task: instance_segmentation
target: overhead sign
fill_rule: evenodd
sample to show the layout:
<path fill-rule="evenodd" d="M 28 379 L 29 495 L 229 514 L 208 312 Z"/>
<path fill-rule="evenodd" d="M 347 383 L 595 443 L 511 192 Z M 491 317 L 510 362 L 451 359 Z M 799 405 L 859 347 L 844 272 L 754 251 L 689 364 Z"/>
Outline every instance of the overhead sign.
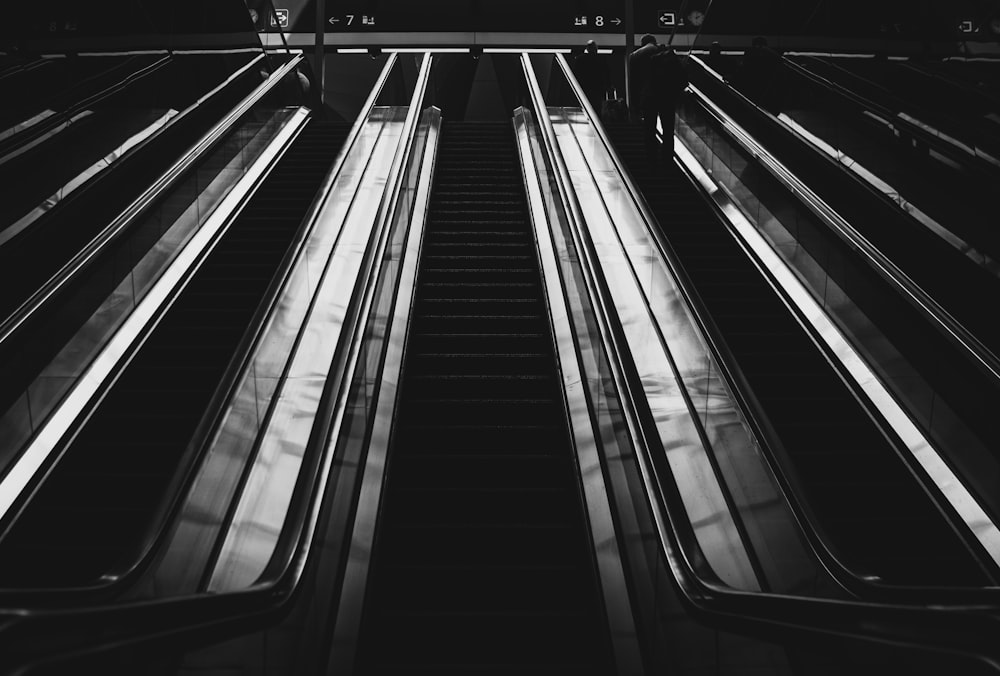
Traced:
<path fill-rule="evenodd" d="M 671 27 L 676 25 L 676 14 L 672 11 L 666 11 L 662 10 L 657 13 L 657 25 L 662 28 Z"/>
<path fill-rule="evenodd" d="M 270 18 L 270 23 L 271 27 L 279 27 L 284 29 L 289 27 L 289 9 L 275 9 L 274 14 Z"/>

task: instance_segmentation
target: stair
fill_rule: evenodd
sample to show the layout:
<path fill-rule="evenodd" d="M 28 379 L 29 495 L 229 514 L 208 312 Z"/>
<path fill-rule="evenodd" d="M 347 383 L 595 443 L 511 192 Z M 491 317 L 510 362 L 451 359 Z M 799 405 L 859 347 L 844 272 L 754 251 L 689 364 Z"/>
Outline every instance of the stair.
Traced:
<path fill-rule="evenodd" d="M 568 431 L 512 128 L 509 123 L 444 123 L 407 350 L 359 645 L 360 674 L 612 673 L 610 648 L 571 443 Z"/>

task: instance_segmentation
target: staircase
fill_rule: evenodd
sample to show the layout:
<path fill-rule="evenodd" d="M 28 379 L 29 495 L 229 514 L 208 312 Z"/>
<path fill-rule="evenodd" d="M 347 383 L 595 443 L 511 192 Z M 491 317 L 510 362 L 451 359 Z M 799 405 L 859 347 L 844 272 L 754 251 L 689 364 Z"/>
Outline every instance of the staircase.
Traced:
<path fill-rule="evenodd" d="M 612 674 L 610 646 L 556 364 L 511 124 L 507 123 L 444 123 L 408 343 L 362 627 L 359 664 L 361 674 L 462 673 Z"/>

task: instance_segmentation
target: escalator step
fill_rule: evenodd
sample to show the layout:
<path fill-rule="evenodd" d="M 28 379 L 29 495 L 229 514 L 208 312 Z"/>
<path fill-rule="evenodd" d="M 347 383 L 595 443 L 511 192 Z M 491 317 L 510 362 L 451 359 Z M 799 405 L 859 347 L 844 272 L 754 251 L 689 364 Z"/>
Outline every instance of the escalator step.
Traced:
<path fill-rule="evenodd" d="M 511 125 L 447 123 L 443 127 L 396 416 L 361 633 L 359 665 L 364 674 L 610 673 L 611 654 L 565 414 Z"/>

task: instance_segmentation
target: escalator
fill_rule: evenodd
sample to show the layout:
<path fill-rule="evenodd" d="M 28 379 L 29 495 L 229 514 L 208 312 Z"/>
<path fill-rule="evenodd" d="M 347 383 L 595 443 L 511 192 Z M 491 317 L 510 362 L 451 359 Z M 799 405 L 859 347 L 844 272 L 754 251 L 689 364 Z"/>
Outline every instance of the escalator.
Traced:
<path fill-rule="evenodd" d="M 97 237 L 216 124 L 260 84 L 260 60 L 242 59 L 236 74 L 224 68 L 226 62 L 214 56 L 178 56 L 163 67 L 117 89 L 75 113 L 65 128 L 23 148 L 21 153 L 0 160 L 0 181 L 5 185 L 21 184 L 0 207 L 0 285 L 6 290 L 0 297 L 0 323 L 10 316 L 92 240 Z"/>
<path fill-rule="evenodd" d="M 604 616 L 573 450 L 567 425 L 512 130 L 507 122 L 445 122 L 442 131 L 392 441 L 359 642 L 358 673 L 612 673 L 611 643 Z"/>
<path fill-rule="evenodd" d="M 873 575 L 890 584 L 929 585 L 981 585 L 989 582 L 974 556 L 932 503 L 879 430 L 716 217 L 704 199 L 675 165 L 654 168 L 645 158 L 639 129 L 622 125 L 608 128 L 610 137 L 682 263 L 782 445 L 782 452 L 821 531 L 843 562 L 860 574 Z"/>
<path fill-rule="evenodd" d="M 993 183 L 977 177 L 926 144 L 929 132 L 919 141 L 903 131 L 908 127 L 887 110 L 869 110 L 869 103 L 852 92 L 836 89 L 789 67 L 780 81 L 782 103 L 778 121 L 758 112 L 727 85 L 712 76 L 692 58 L 690 72 L 692 82 L 791 171 L 807 182 L 813 191 L 960 324 L 995 355 L 1000 345 L 1000 326 L 981 312 L 983 297 L 995 298 L 1000 291 L 995 271 L 999 241 L 986 216 L 993 210 L 989 198 Z"/>
<path fill-rule="evenodd" d="M 163 515 L 194 459 L 192 440 L 214 394 L 274 274 L 322 180 L 347 135 L 347 124 L 312 120 L 298 136 L 220 242 L 77 434 L 54 469 L 0 540 L 0 588 L 58 588 L 91 584 L 127 569 L 141 553 L 145 537 Z"/>

